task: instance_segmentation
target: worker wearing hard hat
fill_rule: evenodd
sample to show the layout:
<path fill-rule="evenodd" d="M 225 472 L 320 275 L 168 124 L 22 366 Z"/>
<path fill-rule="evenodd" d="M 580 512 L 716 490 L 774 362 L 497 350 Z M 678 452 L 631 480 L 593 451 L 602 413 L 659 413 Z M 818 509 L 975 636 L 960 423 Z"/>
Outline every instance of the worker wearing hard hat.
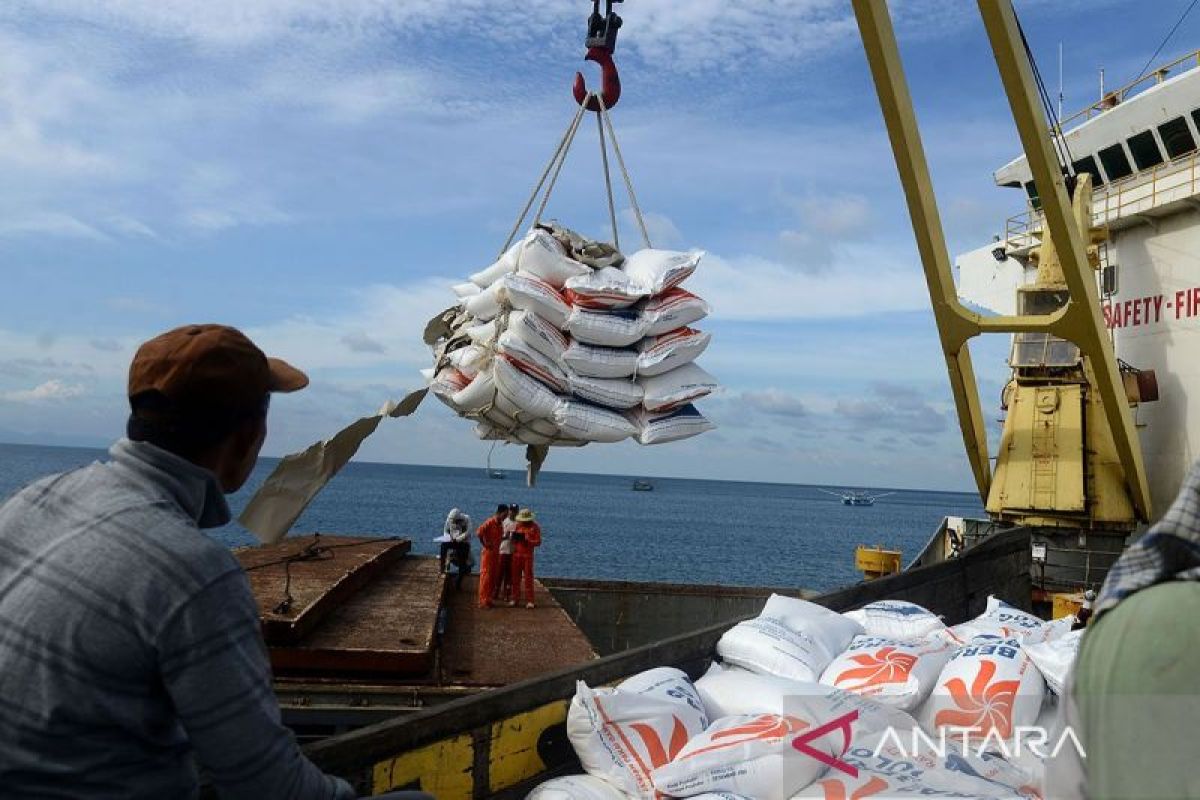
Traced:
<path fill-rule="evenodd" d="M 531 509 L 525 507 L 517 514 L 512 536 L 513 548 L 511 580 L 514 605 L 520 605 L 524 596 L 526 608 L 531 609 L 535 607 L 533 586 L 534 550 L 542 541 L 541 530 Z"/>
<path fill-rule="evenodd" d="M 480 608 L 492 608 L 494 590 L 499 564 L 499 547 L 504 536 L 503 523 L 509 512 L 508 504 L 499 504 L 494 515 L 487 518 L 477 531 L 477 536 L 481 543 L 481 560 L 478 593 L 478 604 Z"/>

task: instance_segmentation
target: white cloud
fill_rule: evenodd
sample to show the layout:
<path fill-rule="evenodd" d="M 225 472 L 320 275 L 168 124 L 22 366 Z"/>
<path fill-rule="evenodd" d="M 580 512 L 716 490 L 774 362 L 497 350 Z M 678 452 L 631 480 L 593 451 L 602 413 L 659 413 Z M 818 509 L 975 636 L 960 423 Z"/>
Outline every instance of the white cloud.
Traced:
<path fill-rule="evenodd" d="M 58 379 L 51 379 L 27 390 L 20 390 L 7 392 L 0 396 L 7 400 L 22 403 L 41 403 L 63 401 L 81 396 L 84 392 L 84 386 L 77 384 L 70 384 Z"/>
<path fill-rule="evenodd" d="M 48 211 L 13 217 L 0 220 L 0 238 L 23 236 L 56 236 L 104 241 L 109 240 L 109 236 L 96 228 L 68 214 Z"/>
<path fill-rule="evenodd" d="M 888 256 L 878 251 L 858 250 L 847 256 L 846 263 L 820 274 L 799 273 L 779 263 L 758 257 L 725 258 L 708 255 L 689 282 L 688 288 L 711 302 L 714 319 L 733 320 L 787 320 L 848 317 L 927 308 L 929 302 L 922 274 L 914 262 L 906 268 L 889 268 L 881 265 Z"/>

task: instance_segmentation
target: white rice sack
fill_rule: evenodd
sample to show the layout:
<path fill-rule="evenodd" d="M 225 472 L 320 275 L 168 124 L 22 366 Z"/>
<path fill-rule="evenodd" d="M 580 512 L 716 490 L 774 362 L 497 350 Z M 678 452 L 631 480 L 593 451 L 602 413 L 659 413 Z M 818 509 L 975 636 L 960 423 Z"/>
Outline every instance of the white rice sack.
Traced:
<path fill-rule="evenodd" d="M 505 276 L 502 282 L 508 301 L 514 308 L 530 312 L 538 315 L 555 327 L 561 329 L 565 327 L 570 308 L 555 287 L 533 275 L 521 272 Z"/>
<path fill-rule="evenodd" d="M 470 276 L 469 281 L 480 289 L 487 289 L 495 284 L 505 275 L 517 271 L 517 254 L 524 240 L 513 245 L 490 266 Z"/>
<path fill-rule="evenodd" d="M 481 346 L 472 344 L 468 346 L 458 348 L 447 355 L 447 360 L 449 364 L 471 379 L 486 367 L 489 355 L 487 350 Z"/>
<path fill-rule="evenodd" d="M 456 393 L 450 398 L 454 406 L 467 414 L 476 413 L 490 404 L 496 393 L 496 387 L 491 372 L 480 373 L 464 388 Z"/>
<path fill-rule="evenodd" d="M 625 416 L 617 412 L 577 400 L 566 400 L 558 403 L 553 413 L 553 418 L 566 438 L 583 441 L 611 443 L 621 441 L 634 435 L 637 429 Z"/>
<path fill-rule="evenodd" d="M 536 314 L 528 311 L 516 311 L 509 315 L 508 330 L 550 359 L 562 364 L 564 355 L 570 343 L 568 337 L 550 323 Z"/>
<path fill-rule="evenodd" d="M 675 287 L 693 274 L 705 252 L 697 250 L 683 252 L 649 249 L 645 249 L 636 252 L 628 257 L 622 266 L 623 270 L 633 284 L 639 286 L 648 294 L 657 295 Z"/>
<path fill-rule="evenodd" d="M 891 728 L 907 730 L 917 725 L 914 718 L 901 710 L 881 704 L 872 699 L 824 684 L 792 680 L 772 675 L 763 675 L 732 665 L 714 662 L 704 676 L 695 682 L 695 687 L 711 719 L 744 714 L 783 714 L 800 713 L 827 722 L 851 712 L 859 714 L 853 724 L 853 741 Z"/>
<path fill-rule="evenodd" d="M 703 299 L 682 289 L 674 288 L 656 297 L 648 299 L 641 307 L 642 316 L 647 326 L 646 336 L 656 336 L 678 328 L 690 326 L 706 317 L 710 312 L 710 307 Z"/>
<path fill-rule="evenodd" d="M 949 633 L 965 644 L 978 635 L 1009 636 L 1023 637 L 1040 630 L 1045 623 L 1040 618 L 1016 608 L 993 596 L 989 596 L 986 608 L 983 614 L 971 620 L 948 629 Z"/>
<path fill-rule="evenodd" d="M 606 781 L 587 774 L 566 776 L 552 779 L 539 785 L 527 796 L 526 800 L 627 800 L 628 796 Z"/>
<path fill-rule="evenodd" d="M 1025 797 L 1039 797 L 1037 793 L 1024 793 L 994 777 L 986 777 L 972 768 L 979 765 L 985 773 L 1001 775 L 1024 787 L 1024 773 L 1006 765 L 1002 770 L 993 770 L 987 760 L 975 757 L 969 762 L 952 755 L 953 747 L 948 744 L 946 759 L 927 748 L 913 748 L 907 731 L 896 731 L 903 745 L 898 747 L 892 738 L 878 737 L 852 745 L 840 759 L 858 772 L 857 776 L 832 768 L 806 789 L 795 795 L 796 798 L 824 798 L 828 800 L 858 798 L 938 797 L 983 798 L 987 800 L 1020 800 Z"/>
<path fill-rule="evenodd" d="M 630 346 L 642 339 L 645 334 L 645 325 L 640 314 L 634 311 L 618 310 L 607 312 L 591 311 L 576 307 L 569 314 L 565 326 L 575 340 L 588 344 L 619 348 Z"/>
<path fill-rule="evenodd" d="M 940 618 L 932 612 L 917 604 L 898 600 L 885 600 L 870 603 L 857 610 L 845 612 L 845 616 L 859 623 L 869 635 L 890 637 L 903 640 L 919 639 L 946 627 Z"/>
<path fill-rule="evenodd" d="M 462 308 L 477 320 L 485 322 L 496 317 L 500 309 L 500 293 L 504 288 L 502 282 L 497 282 L 487 289 L 475 295 L 463 299 L 461 303 Z"/>
<path fill-rule="evenodd" d="M 639 346 L 638 374 L 642 376 L 653 376 L 660 375 L 694 361 L 708 347 L 712 335 L 701 331 L 685 327 L 657 336 L 645 338 Z"/>
<path fill-rule="evenodd" d="M 701 734 L 692 738 L 673 760 L 653 771 L 653 786 L 661 794 L 676 797 L 689 797 L 712 792 L 728 792 L 761 800 L 786 800 L 811 783 L 825 771 L 826 764 L 794 745 L 797 741 L 830 759 L 840 757 L 845 747 L 841 730 L 833 730 L 806 742 L 803 738 L 804 732 L 815 730 L 821 722 L 794 715 L 763 714 L 727 717 L 714 722 Z"/>
<path fill-rule="evenodd" d="M 516 409 L 523 421 L 532 418 L 551 418 L 560 400 L 555 394 L 538 381 L 528 376 L 509 361 L 507 356 L 500 356 L 494 360 L 493 372 L 498 396 L 496 405 L 505 408 L 500 402 L 501 397 L 510 407 Z"/>
<path fill-rule="evenodd" d="M 460 298 L 467 298 L 478 294 L 482 291 L 479 286 L 471 282 L 456 284 L 451 287 L 455 295 Z"/>
<path fill-rule="evenodd" d="M 497 343 L 497 350 L 520 370 L 535 378 L 557 393 L 566 393 L 569 388 L 568 376 L 563 367 L 534 348 L 512 331 L 502 333 Z"/>
<path fill-rule="evenodd" d="M 1050 691 L 1057 695 L 1061 695 L 1077 655 L 1085 631 L 1080 629 L 1048 641 L 1024 645 L 1024 650 L 1045 680 Z"/>
<path fill-rule="evenodd" d="M 567 715 L 568 737 L 586 772 L 611 784 L 627 794 L 651 800 L 655 796 L 650 772 L 671 760 L 692 737 L 704 730 L 709 722 L 683 672 L 667 668 L 632 677 L 614 689 L 600 688 L 594 690 L 579 681 Z"/>
<path fill-rule="evenodd" d="M 670 411 L 704 397 L 719 388 L 719 384 L 713 376 L 695 363 L 688 364 L 657 376 L 640 376 L 637 381 L 644 393 L 643 406 L 647 411 L 659 413 Z"/>
<path fill-rule="evenodd" d="M 489 344 L 495 340 L 497 332 L 497 324 L 494 319 L 485 323 L 473 325 L 465 329 L 465 333 L 473 344 L 484 345 Z"/>
<path fill-rule="evenodd" d="M 524 240 L 517 258 L 517 265 L 521 271 L 535 276 L 556 289 L 561 289 L 569 278 L 590 275 L 592 268 L 569 257 L 563 247 L 549 232 L 540 229 L 531 232 Z"/>
<path fill-rule="evenodd" d="M 639 443 L 646 446 L 666 443 L 686 439 L 714 429 L 716 426 L 701 414 L 693 405 L 689 404 L 665 413 L 652 413 L 639 408 L 630 412 L 630 418 L 636 429 L 636 436 Z"/>
<path fill-rule="evenodd" d="M 1040 627 L 1025 634 L 1022 638 L 1023 644 L 1027 647 L 1032 644 L 1038 644 L 1057 640 L 1071 633 L 1075 623 L 1075 616 L 1066 616 L 1043 623 Z"/>
<path fill-rule="evenodd" d="M 800 681 L 817 682 L 824 669 L 863 630 L 859 624 L 822 606 L 799 599 L 772 594 L 758 618 L 739 623 L 724 634 L 717 644 L 717 651 L 724 661 L 764 674 L 769 674 Z"/>
<path fill-rule="evenodd" d="M 481 420 L 475 424 L 475 434 L 480 440 L 489 441 L 499 441 L 506 440 L 507 436 L 503 430 L 497 428 L 487 421 Z"/>
<path fill-rule="evenodd" d="M 623 378 L 633 376 L 637 368 L 638 351 L 633 349 L 619 348 L 596 347 L 572 341 L 563 353 L 562 360 L 578 374 L 583 376 L 602 378 Z"/>
<path fill-rule="evenodd" d="M 472 382 L 472 378 L 466 375 L 460 370 L 452 366 L 447 366 L 440 370 L 429 379 L 429 387 L 431 392 L 440 397 L 448 399 L 465 388 Z"/>
<path fill-rule="evenodd" d="M 643 389 L 639 384 L 628 379 L 612 378 L 597 378 L 572 374 L 568 376 L 570 392 L 584 401 L 609 408 L 624 410 L 639 406 L 643 400 Z"/>
<path fill-rule="evenodd" d="M 880 636 L 861 635 L 854 638 L 847 649 L 826 667 L 820 682 L 870 697 L 877 701 L 907 711 L 915 711 L 931 692 L 955 647 L 944 639 L 934 636 L 923 641 L 907 642 Z"/>
<path fill-rule="evenodd" d="M 645 297 L 647 291 L 633 284 L 628 277 L 621 269 L 613 267 L 604 267 L 589 274 L 568 279 L 565 284 L 564 297 L 575 306 L 595 310 L 610 310 L 627 308 Z"/>
<path fill-rule="evenodd" d="M 1022 648 L 1019 638 L 981 635 L 955 651 L 941 673 L 932 693 L 921 710 L 921 723 L 932 734 L 944 728 L 961 738 L 964 734 L 971 740 L 994 738 L 1009 740 L 1018 727 L 1033 725 L 1040 712 L 1046 689 L 1044 679 Z"/>

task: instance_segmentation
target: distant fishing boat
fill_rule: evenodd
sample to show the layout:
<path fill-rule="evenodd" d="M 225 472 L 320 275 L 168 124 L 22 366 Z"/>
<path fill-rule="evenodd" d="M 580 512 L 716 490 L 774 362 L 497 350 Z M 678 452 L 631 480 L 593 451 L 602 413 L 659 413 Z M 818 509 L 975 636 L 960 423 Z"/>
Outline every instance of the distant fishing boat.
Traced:
<path fill-rule="evenodd" d="M 633 482 L 632 487 L 632 491 L 654 491 L 654 485 L 648 480 L 642 479 L 638 479 Z"/>
<path fill-rule="evenodd" d="M 844 505 L 851 506 L 873 506 L 876 500 L 891 495 L 896 492 L 889 492 L 872 495 L 865 491 L 857 491 L 853 490 L 841 491 L 833 491 L 822 489 L 818 490 L 833 496 L 839 497 Z"/>

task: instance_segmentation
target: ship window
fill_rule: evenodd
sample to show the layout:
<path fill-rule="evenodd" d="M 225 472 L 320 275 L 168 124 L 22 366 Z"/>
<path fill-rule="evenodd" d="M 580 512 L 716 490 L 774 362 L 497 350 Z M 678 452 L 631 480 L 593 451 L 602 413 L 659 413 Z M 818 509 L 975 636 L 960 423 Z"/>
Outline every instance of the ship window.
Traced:
<path fill-rule="evenodd" d="M 1173 159 L 1190 152 L 1196 149 L 1195 141 L 1188 127 L 1186 120 L 1182 116 L 1158 126 L 1159 133 L 1169 157 Z"/>
<path fill-rule="evenodd" d="M 1200 132 L 1200 109 L 1196 109 L 1191 111 L 1191 115 L 1195 126 L 1197 131 Z"/>
<path fill-rule="evenodd" d="M 1075 367 L 1079 362 L 1080 352 L 1076 344 L 1044 332 L 1024 332 L 1014 335 L 1010 357 L 1010 367 Z M 1023 315 L 1048 315 L 1068 303 L 1069 295 L 1066 291 L 1026 289 L 1018 292 L 1018 312 Z"/>
<path fill-rule="evenodd" d="M 1127 143 L 1138 169 L 1142 170 L 1151 168 L 1163 162 L 1163 158 L 1151 131 L 1145 131 L 1128 139 Z"/>
<path fill-rule="evenodd" d="M 1073 167 L 1076 173 L 1079 174 L 1086 172 L 1091 174 L 1093 179 L 1093 186 L 1096 187 L 1103 185 L 1104 181 L 1099 169 L 1094 158 L 1089 155 L 1073 162 Z"/>
<path fill-rule="evenodd" d="M 1040 199 L 1034 182 L 1030 181 L 1024 184 L 1025 189 L 1033 208 L 1036 209 L 1041 209 L 1041 204 Z"/>
<path fill-rule="evenodd" d="M 1132 174 L 1133 170 L 1120 143 L 1101 150 L 1097 153 L 1110 182 L 1124 178 Z"/>

